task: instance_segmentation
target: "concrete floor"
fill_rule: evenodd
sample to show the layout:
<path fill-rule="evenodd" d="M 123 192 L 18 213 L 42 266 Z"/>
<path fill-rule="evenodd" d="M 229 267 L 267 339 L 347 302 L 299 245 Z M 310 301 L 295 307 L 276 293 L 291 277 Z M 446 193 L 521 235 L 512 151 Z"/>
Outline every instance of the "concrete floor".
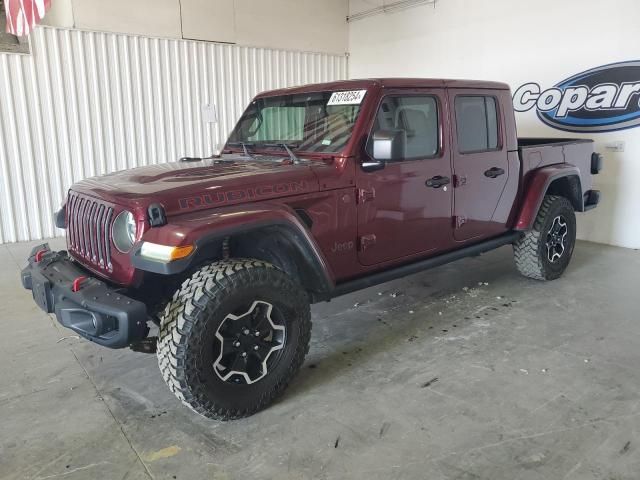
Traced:
<path fill-rule="evenodd" d="M 253 417 L 229 423 L 209 421 L 184 408 L 166 388 L 157 369 L 155 356 L 103 349 L 77 338 L 39 310 L 20 285 L 18 271 L 32 244 L 0 245 L 0 377 L 0 478 L 7 479 L 297 479 L 301 478 L 432 479 L 573 479 L 634 480 L 640 477 L 640 294 L 640 252 L 580 242 L 570 268 L 562 279 L 547 284 L 528 280 L 515 273 L 509 247 L 316 306 L 311 351 L 302 370 L 281 401 Z"/>

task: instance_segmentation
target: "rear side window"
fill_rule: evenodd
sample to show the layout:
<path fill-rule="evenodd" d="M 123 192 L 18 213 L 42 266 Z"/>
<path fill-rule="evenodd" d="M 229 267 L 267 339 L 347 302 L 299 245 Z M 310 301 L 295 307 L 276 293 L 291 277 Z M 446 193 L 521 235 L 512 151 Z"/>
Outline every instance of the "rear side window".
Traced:
<path fill-rule="evenodd" d="M 436 99 L 432 96 L 387 96 L 383 100 L 377 113 L 372 133 L 381 130 L 399 130 L 404 132 L 404 156 L 401 160 L 408 160 L 432 157 L 436 155 L 439 149 L 438 138 L 438 111 Z M 366 150 L 371 154 L 373 146 L 371 136 Z"/>
<path fill-rule="evenodd" d="M 455 99 L 455 107 L 457 134 L 458 148 L 461 153 L 478 152 L 496 149 L 498 146 L 498 125 L 496 101 L 494 97 L 486 96 L 457 96 Z"/>

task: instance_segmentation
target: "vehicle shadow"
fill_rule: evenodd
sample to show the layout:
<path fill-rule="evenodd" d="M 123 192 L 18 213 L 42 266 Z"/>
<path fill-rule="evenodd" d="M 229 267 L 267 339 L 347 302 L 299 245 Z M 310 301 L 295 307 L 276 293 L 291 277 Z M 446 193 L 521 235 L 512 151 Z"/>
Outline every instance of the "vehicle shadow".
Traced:
<path fill-rule="evenodd" d="M 471 258 L 346 296 L 339 299 L 341 305 L 330 308 L 336 313 L 325 314 L 323 306 L 314 306 L 313 313 L 314 333 L 312 337 L 310 353 L 300 372 L 285 394 L 284 399 L 313 390 L 367 364 L 372 358 L 395 349 L 404 343 L 420 344 L 428 347 L 435 338 L 489 313 L 478 316 L 474 313 L 478 306 L 490 303 L 502 304 L 505 300 L 498 300 L 508 291 L 510 296 L 515 285 L 532 281 L 519 276 L 512 261 L 511 249 L 504 248 L 478 258 Z"/>
<path fill-rule="evenodd" d="M 525 309 L 527 296 L 534 298 L 553 289 L 553 282 L 542 282 L 522 277 L 515 268 L 510 247 L 505 247 L 478 257 L 473 257 L 348 295 L 337 300 L 329 309 L 324 305 L 313 306 L 314 333 L 312 337 L 310 353 L 300 372 L 288 389 L 283 398 L 287 398 L 311 391 L 335 380 L 367 364 L 372 358 L 395 349 L 404 343 L 418 344 L 428 348 L 436 338 L 464 327 L 475 320 L 484 319 L 488 320 L 506 306 L 516 305 Z M 587 267 L 595 262 L 607 262 L 602 256 L 621 254 L 620 249 L 591 243 L 578 240 L 570 265 L 562 278 L 554 282 L 577 282 Z M 429 374 L 425 372 L 425 382 Z"/>

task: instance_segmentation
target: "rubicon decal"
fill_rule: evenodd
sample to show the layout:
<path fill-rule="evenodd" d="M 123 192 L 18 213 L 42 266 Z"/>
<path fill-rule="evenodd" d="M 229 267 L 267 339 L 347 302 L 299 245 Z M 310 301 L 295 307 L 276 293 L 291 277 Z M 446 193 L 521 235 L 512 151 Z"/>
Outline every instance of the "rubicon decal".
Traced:
<path fill-rule="evenodd" d="M 552 87 L 543 90 L 538 83 L 531 82 L 521 85 L 513 95 L 514 111 L 525 112 L 535 108 L 540 120 L 551 127 L 565 131 L 578 132 L 605 132 L 626 129 L 640 126 L 640 61 L 628 61 L 600 66 L 577 74 L 560 82 Z"/>
<path fill-rule="evenodd" d="M 179 205 L 181 210 L 197 208 L 203 206 L 217 206 L 234 203 L 287 195 L 287 194 L 303 192 L 306 188 L 306 183 L 303 181 L 297 182 L 282 183 L 271 185 L 265 185 L 253 188 L 205 193 L 200 195 L 179 199 Z"/>

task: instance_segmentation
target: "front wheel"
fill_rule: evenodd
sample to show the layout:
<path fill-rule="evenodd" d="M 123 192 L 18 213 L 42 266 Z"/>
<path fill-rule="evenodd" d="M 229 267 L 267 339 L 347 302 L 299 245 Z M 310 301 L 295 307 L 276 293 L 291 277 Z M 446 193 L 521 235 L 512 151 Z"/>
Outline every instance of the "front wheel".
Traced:
<path fill-rule="evenodd" d="M 170 389 L 183 403 L 201 415 L 216 419 L 227 420 L 250 415 L 271 403 L 286 387 L 301 365 L 308 350 L 311 330 L 310 309 L 306 292 L 285 273 L 268 263 L 251 259 L 230 259 L 203 266 L 184 282 L 162 314 L 157 353 L 160 370 Z"/>
<path fill-rule="evenodd" d="M 576 236 L 576 221 L 573 207 L 569 200 L 564 197 L 548 195 L 544 198 L 534 223 L 533 229 L 525 233 L 514 245 L 514 255 L 516 266 L 522 275 L 539 280 L 552 280 L 561 276 L 569 263 L 574 249 Z"/>

